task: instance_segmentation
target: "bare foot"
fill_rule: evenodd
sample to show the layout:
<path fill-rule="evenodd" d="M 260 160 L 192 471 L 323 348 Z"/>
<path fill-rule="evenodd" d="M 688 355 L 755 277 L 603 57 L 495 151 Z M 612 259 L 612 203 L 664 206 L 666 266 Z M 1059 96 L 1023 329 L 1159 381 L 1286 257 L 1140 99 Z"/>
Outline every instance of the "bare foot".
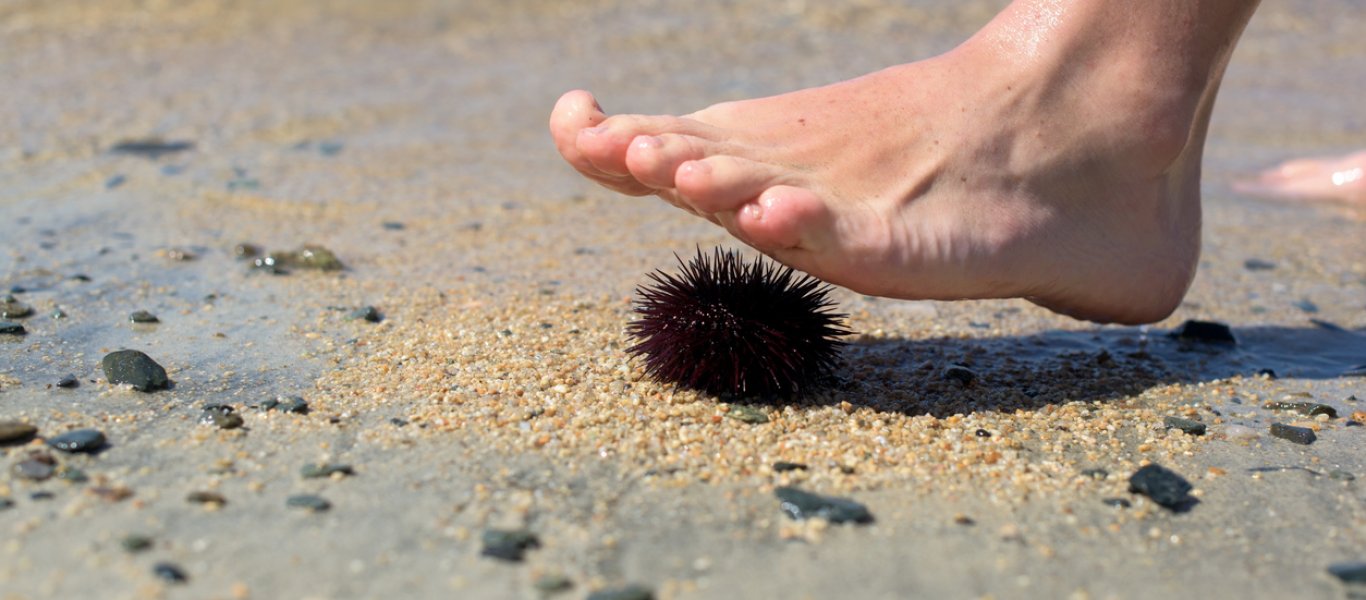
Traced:
<path fill-rule="evenodd" d="M 1192 26 L 1160 22 L 1135 25 L 1133 11 L 1105 2 L 1018 1 L 976 36 L 950 53 L 828 86 L 773 97 L 716 105 L 686 116 L 606 115 L 587 91 L 565 93 L 551 114 L 550 129 L 560 153 L 577 171 L 607 187 L 631 195 L 655 195 L 726 228 L 733 236 L 790 266 L 861 293 L 907 299 L 1024 298 L 1061 313 L 1090 320 L 1135 323 L 1164 319 L 1179 304 L 1194 274 L 1200 240 L 1199 172 L 1205 128 L 1227 54 L 1253 9 L 1243 2 L 1211 0 L 1227 9 L 1216 43 Z M 1153 51 L 1156 36 L 1170 36 L 1173 27 L 1182 35 L 1161 43 L 1192 45 L 1172 58 Z"/>
<path fill-rule="evenodd" d="M 1238 191 L 1251 194 L 1296 199 L 1311 199 L 1332 200 L 1362 204 L 1366 204 L 1366 151 L 1361 151 L 1347 156 L 1331 158 L 1312 158 L 1292 160 L 1262 172 L 1255 177 L 1236 182 L 1234 186 Z"/>

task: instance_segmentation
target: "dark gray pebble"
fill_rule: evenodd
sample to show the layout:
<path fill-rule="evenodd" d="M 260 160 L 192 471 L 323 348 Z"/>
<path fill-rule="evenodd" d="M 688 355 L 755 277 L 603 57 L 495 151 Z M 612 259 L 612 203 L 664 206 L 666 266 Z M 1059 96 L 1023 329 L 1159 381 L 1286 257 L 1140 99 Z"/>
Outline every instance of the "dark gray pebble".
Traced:
<path fill-rule="evenodd" d="M 67 432 L 57 436 L 47 439 L 47 444 L 52 447 L 65 452 L 76 453 L 94 453 L 105 447 L 107 440 L 103 433 L 94 429 L 80 429 Z"/>
<path fill-rule="evenodd" d="M 189 580 L 187 574 L 178 566 L 172 563 L 166 562 L 158 562 L 153 567 L 153 572 L 158 578 L 171 583 L 184 583 Z"/>
<path fill-rule="evenodd" d="M 1332 575 L 1344 583 L 1353 584 L 1366 584 L 1366 562 L 1358 561 L 1351 562 L 1343 562 L 1330 565 L 1327 570 Z"/>
<path fill-rule="evenodd" d="M 129 319 L 131 322 L 145 324 L 159 323 L 158 317 L 151 313 L 145 310 L 139 310 L 130 314 Z"/>
<path fill-rule="evenodd" d="M 214 426 L 225 430 L 229 430 L 241 428 L 244 424 L 243 418 L 238 414 L 229 409 L 228 411 L 210 410 L 205 410 L 200 419 L 200 423 Z"/>
<path fill-rule="evenodd" d="M 1183 342 L 1192 342 L 1222 346 L 1236 346 L 1236 339 L 1228 325 L 1218 322 L 1195 320 L 1187 320 L 1170 335 Z"/>
<path fill-rule="evenodd" d="M 991 432 L 985 429 L 978 428 L 975 432 L 975 436 L 983 438 L 989 438 L 992 436 Z"/>
<path fill-rule="evenodd" d="M 276 408 L 282 412 L 300 414 L 307 414 L 310 410 L 307 402 L 302 397 L 296 396 L 278 397 L 279 402 Z"/>
<path fill-rule="evenodd" d="M 1193 489 L 1190 483 L 1175 472 L 1155 464 L 1151 464 L 1141 468 L 1132 475 L 1129 480 L 1129 492 L 1145 495 L 1158 504 L 1169 509 L 1176 510 L 1187 504 L 1191 500 L 1188 493 Z"/>
<path fill-rule="evenodd" d="M 73 484 L 85 483 L 89 481 L 89 477 L 83 470 L 67 466 L 63 466 L 58 473 L 59 478 Z"/>
<path fill-rule="evenodd" d="M 57 387 L 67 389 L 79 387 L 79 379 L 73 375 L 65 375 L 56 384 Z"/>
<path fill-rule="evenodd" d="M 109 149 L 109 153 L 132 155 L 152 159 L 156 159 L 162 156 L 187 151 L 193 149 L 194 143 L 187 141 L 167 141 L 154 138 L 147 139 L 127 140 L 116 144 Z"/>
<path fill-rule="evenodd" d="M 1127 508 L 1131 507 L 1130 501 L 1124 498 L 1114 497 L 1102 499 L 1102 503 L 1108 506 L 1119 508 Z"/>
<path fill-rule="evenodd" d="M 52 456 L 42 452 L 35 452 L 25 459 L 14 464 L 12 468 L 13 475 L 18 478 L 34 481 L 43 481 L 52 477 L 56 471 L 57 463 Z"/>
<path fill-rule="evenodd" d="M 11 295 L 6 295 L 0 302 L 0 318 L 11 319 L 25 318 L 33 314 L 32 308 Z"/>
<path fill-rule="evenodd" d="M 352 466 L 347 464 L 339 464 L 328 463 L 324 464 L 310 464 L 306 465 L 300 469 L 300 475 L 304 478 L 320 478 L 329 477 L 335 474 L 339 474 L 349 476 L 354 474 L 354 470 Z"/>
<path fill-rule="evenodd" d="M 1330 418 L 1338 418 L 1338 413 L 1334 407 L 1325 404 L 1309 402 L 1272 401 L 1264 403 L 1263 407 L 1272 410 L 1283 410 L 1292 411 L 1305 416 L 1316 416 L 1322 414 L 1326 415 Z"/>
<path fill-rule="evenodd" d="M 544 594 L 554 594 L 566 591 L 573 587 L 573 582 L 567 576 L 556 573 L 549 573 L 537 577 L 533 583 L 534 588 Z"/>
<path fill-rule="evenodd" d="M 1316 314 L 1319 310 L 1317 305 L 1307 298 L 1304 298 L 1292 303 L 1293 306 L 1308 314 Z"/>
<path fill-rule="evenodd" d="M 402 427 L 407 425 L 408 421 L 402 418 L 394 417 L 389 420 L 389 423 L 397 427 Z"/>
<path fill-rule="evenodd" d="M 382 223 L 382 227 L 387 230 L 396 231 L 404 230 L 406 226 L 401 222 L 390 221 L 386 221 Z"/>
<path fill-rule="evenodd" d="M 331 507 L 331 503 L 320 496 L 308 494 L 291 496 L 287 498 L 286 505 L 290 507 L 307 509 L 312 512 L 320 512 L 329 510 Z"/>
<path fill-rule="evenodd" d="M 631 584 L 622 587 L 605 589 L 594 592 L 587 596 L 585 600 L 654 600 L 653 591 L 647 587 L 635 584 Z"/>
<path fill-rule="evenodd" d="M 150 537 L 138 534 L 130 534 L 125 536 L 120 540 L 120 544 L 123 549 L 128 552 L 133 553 L 141 552 L 150 549 L 153 545 L 153 541 Z"/>
<path fill-rule="evenodd" d="M 954 364 L 949 366 L 944 370 L 943 375 L 945 379 L 956 381 L 964 385 L 968 385 L 972 383 L 977 379 L 977 375 L 974 371 L 963 365 Z"/>
<path fill-rule="evenodd" d="M 374 306 L 366 306 L 356 309 L 348 314 L 347 320 L 362 320 L 373 323 L 377 323 L 382 320 L 382 316 Z"/>
<path fill-rule="evenodd" d="M 44 490 L 45 491 L 35 491 L 30 494 L 30 499 L 36 501 L 42 501 L 54 499 L 56 496 L 53 492 Z"/>
<path fill-rule="evenodd" d="M 1252 258 L 1245 260 L 1244 265 L 1245 269 L 1252 271 L 1272 270 L 1276 268 L 1275 263 L 1256 258 Z"/>
<path fill-rule="evenodd" d="M 164 368 L 143 352 L 136 350 L 120 350 L 106 355 L 102 360 L 102 368 L 108 381 L 112 384 L 130 384 L 136 391 L 148 392 L 168 388 L 170 383 Z"/>
<path fill-rule="evenodd" d="M 864 505 L 849 499 L 819 495 L 791 487 L 777 487 L 774 492 L 780 503 L 781 510 L 791 518 L 799 520 L 819 517 L 835 524 L 849 522 L 863 524 L 873 522 L 873 516 Z"/>
<path fill-rule="evenodd" d="M 776 472 L 784 472 L 796 470 L 808 470 L 808 465 L 801 463 L 778 461 L 773 464 L 772 469 Z"/>
<path fill-rule="evenodd" d="M 1328 474 L 1331 479 L 1347 482 L 1354 481 L 1356 476 L 1350 472 L 1342 470 L 1331 470 Z"/>
<path fill-rule="evenodd" d="M 235 246 L 233 250 L 233 255 L 240 259 L 247 259 L 254 258 L 260 255 L 262 251 L 260 247 L 250 243 L 240 243 Z"/>
<path fill-rule="evenodd" d="M 0 497 L 0 510 L 4 510 L 14 507 L 14 502 L 10 498 L 6 497 Z"/>
<path fill-rule="evenodd" d="M 27 442 L 37 434 L 37 428 L 30 424 L 17 421 L 0 421 L 0 445 L 17 444 Z"/>
<path fill-rule="evenodd" d="M 196 491 L 188 494 L 186 500 L 191 503 L 202 504 L 210 504 L 225 505 L 227 502 L 225 497 L 218 493 L 209 491 Z"/>
<path fill-rule="evenodd" d="M 510 562 L 521 562 L 526 551 L 540 546 L 539 540 L 535 534 L 525 529 L 510 530 L 494 529 L 486 529 L 482 535 L 482 555 Z"/>
<path fill-rule="evenodd" d="M 27 334 L 26 328 L 21 324 L 10 321 L 0 321 L 0 335 L 9 335 L 22 336 Z"/>
<path fill-rule="evenodd" d="M 1106 469 L 1100 468 L 1089 468 L 1081 471 L 1080 474 L 1085 477 L 1095 480 L 1103 480 L 1108 477 L 1109 473 Z"/>
<path fill-rule="evenodd" d="M 1169 429 L 1177 429 L 1187 434 L 1197 436 L 1203 436 L 1207 430 L 1207 425 L 1199 421 L 1175 416 L 1166 416 L 1164 419 L 1164 426 Z"/>
<path fill-rule="evenodd" d="M 1304 427 L 1293 426 L 1281 423 L 1272 423 L 1270 427 L 1270 434 L 1275 437 L 1289 441 L 1296 444 L 1307 445 L 1314 443 L 1317 438 L 1315 432 L 1311 429 Z"/>

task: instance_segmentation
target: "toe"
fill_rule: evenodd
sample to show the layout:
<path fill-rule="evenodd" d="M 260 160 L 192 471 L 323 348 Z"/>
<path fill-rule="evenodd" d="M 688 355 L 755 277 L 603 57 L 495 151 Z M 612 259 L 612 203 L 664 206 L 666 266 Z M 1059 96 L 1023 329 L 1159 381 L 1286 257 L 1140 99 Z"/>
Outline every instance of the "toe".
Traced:
<path fill-rule="evenodd" d="M 667 189 L 675 187 L 675 175 L 680 165 L 686 162 L 700 159 L 715 151 L 710 142 L 699 138 L 683 135 L 666 134 L 662 135 L 638 135 L 631 143 L 627 151 L 625 162 L 630 174 L 641 183 L 656 189 Z"/>
<path fill-rule="evenodd" d="M 784 178 L 782 170 L 770 165 L 730 155 L 716 155 L 703 159 L 682 163 L 674 176 L 675 186 L 680 194 L 701 213 L 716 213 L 726 211 L 735 211 L 746 204 L 755 201 L 762 192 L 782 182 Z"/>
<path fill-rule="evenodd" d="M 552 136 L 558 150 L 565 159 L 578 170 L 582 172 L 595 170 L 593 166 L 577 148 L 577 138 L 581 130 L 598 126 L 607 118 L 591 93 L 581 90 L 575 90 L 566 93 L 560 97 L 552 112 L 549 125 Z"/>
<path fill-rule="evenodd" d="M 764 252 L 818 251 L 833 227 L 833 215 L 823 200 L 809 189 L 780 185 L 765 190 L 755 201 L 745 204 L 729 218 L 723 220 L 734 235 Z"/>
<path fill-rule="evenodd" d="M 691 119 L 670 116 L 614 115 L 606 119 L 599 125 L 581 130 L 575 141 L 578 150 L 595 168 L 610 175 L 621 176 L 630 176 L 630 169 L 627 164 L 627 155 L 633 142 L 640 136 L 659 136 L 668 134 L 685 135 L 711 140 L 717 133 L 713 128 Z"/>

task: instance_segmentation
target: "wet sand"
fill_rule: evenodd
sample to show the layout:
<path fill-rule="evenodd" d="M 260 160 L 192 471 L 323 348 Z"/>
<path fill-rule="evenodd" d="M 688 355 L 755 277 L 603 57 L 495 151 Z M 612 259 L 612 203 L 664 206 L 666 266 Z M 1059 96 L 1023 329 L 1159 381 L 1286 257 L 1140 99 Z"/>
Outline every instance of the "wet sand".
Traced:
<path fill-rule="evenodd" d="M 543 124 L 558 93 L 577 86 L 595 90 L 612 111 L 670 112 L 837 80 L 950 48 L 995 13 L 998 3 L 844 3 L 834 6 L 635 3 L 301 3 L 9 2 L 0 5 L 0 66 L 14 88 L 0 99 L 14 126 L 0 129 L 0 285 L 35 310 L 22 337 L 0 335 L 0 419 L 36 424 L 42 437 L 89 426 L 104 431 L 111 445 L 96 456 L 52 454 L 90 479 L 27 481 L 11 469 L 43 443 L 0 447 L 0 532 L 0 599 L 66 596 L 202 598 L 541 597 L 535 585 L 559 574 L 573 583 L 565 599 L 634 581 L 663 598 L 1343 597 L 1350 590 L 1325 572 L 1328 564 L 1366 559 L 1366 508 L 1361 490 L 1366 442 L 1352 417 L 1366 398 L 1366 378 L 1343 375 L 1366 361 L 1366 252 L 1361 215 L 1339 207 L 1280 204 L 1233 195 L 1228 180 L 1289 156 L 1347 151 L 1366 140 L 1358 99 L 1366 92 L 1364 15 L 1347 0 L 1266 7 L 1255 17 L 1222 89 L 1207 155 L 1205 249 L 1194 289 L 1173 318 L 1150 327 L 1103 327 L 1058 317 L 1023 302 L 898 302 L 835 292 L 854 335 L 833 386 L 793 402 L 747 404 L 654 384 L 625 351 L 633 290 L 652 268 L 674 269 L 674 255 L 729 242 L 723 232 L 658 202 L 618 197 L 581 182 L 556 156 Z M 789 521 L 772 493 L 781 484 L 856 499 L 877 517 L 868 526 Z M 345 271 L 266 274 L 233 253 L 244 241 L 277 251 L 318 243 L 336 252 Z M 174 388 L 147 394 L 106 383 L 99 358 L 118 348 L 140 348 L 168 368 Z M 1128 475 L 1149 462 L 1169 467 L 1194 484 L 1195 505 L 1175 513 L 1128 491 Z M 541 543 L 515 565 L 479 555 L 485 529 L 526 527 Z M 1188 318 L 1227 322 L 1240 342 L 1235 348 L 1182 344 L 1166 334 Z M 191 142 L 191 148 L 156 156 L 110 152 L 119 142 L 152 139 Z M 246 426 L 229 432 L 199 423 L 203 405 L 233 404 Z M 1277 400 L 1328 403 L 1340 416 L 1314 418 L 1263 408 Z M 313 409 L 305 416 L 247 407 L 280 395 L 302 395 Z M 1273 421 L 1314 428 L 1318 441 L 1303 447 L 1267 434 Z M 304 479 L 299 468 L 319 461 L 353 465 L 354 476 Z M 285 505 L 293 494 L 320 494 L 333 508 L 312 514 Z M 1170 415 L 1208 424 L 1198 438 L 1163 426 Z M 152 571 L 161 561 L 177 564 L 190 579 L 170 584 Z M 151 537 L 152 548 L 132 554 L 120 546 L 129 533 Z M 190 492 L 221 493 L 222 507 L 186 502 Z M 347 317 L 368 304 L 384 315 L 378 324 Z M 156 326 L 127 322 L 139 308 L 158 314 Z M 944 375 L 952 364 L 976 374 L 969 384 Z M 67 373 L 81 380 L 74 390 L 53 385 Z M 780 460 L 808 467 L 779 473 Z"/>

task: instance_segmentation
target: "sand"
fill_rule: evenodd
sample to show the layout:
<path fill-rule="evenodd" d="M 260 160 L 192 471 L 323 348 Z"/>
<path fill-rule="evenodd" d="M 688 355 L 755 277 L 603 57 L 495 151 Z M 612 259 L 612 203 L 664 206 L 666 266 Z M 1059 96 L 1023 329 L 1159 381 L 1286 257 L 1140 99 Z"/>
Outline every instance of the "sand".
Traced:
<path fill-rule="evenodd" d="M 111 447 L 96 456 L 53 454 L 90 480 L 29 482 L 10 469 L 44 443 L 0 447 L 0 496 L 14 503 L 0 512 L 0 599 L 66 596 L 202 598 L 541 597 L 535 583 L 567 577 L 566 599 L 633 582 L 651 587 L 659 598 L 1341 597 L 1350 591 L 1325 572 L 1330 563 L 1366 560 L 1363 439 L 1352 417 L 1366 398 L 1366 379 L 1343 374 L 1366 361 L 1366 255 L 1362 215 L 1347 207 L 1278 204 L 1233 195 L 1231 178 L 1292 155 L 1337 153 L 1365 143 L 1362 13 L 1346 0 L 1299 6 L 1267 4 L 1254 20 L 1222 89 L 1206 160 L 1204 255 L 1193 290 L 1175 316 L 1147 328 L 1099 326 L 1059 317 L 1020 301 L 902 302 L 834 292 L 854 331 L 833 386 L 797 400 L 754 404 L 682 390 L 647 380 L 625 334 L 635 287 L 699 246 L 732 245 L 721 231 L 655 201 L 617 197 L 580 181 L 555 155 L 543 123 L 558 92 L 578 86 L 596 90 L 612 110 L 668 112 L 831 81 L 949 48 L 993 15 L 999 3 L 675 4 L 362 2 L 314 3 L 8 2 L 0 5 L 0 63 L 10 83 L 0 105 L 15 126 L 0 129 L 0 284 L 36 310 L 23 337 L 0 336 L 0 419 L 36 424 L 42 437 L 89 426 L 106 432 Z M 868 526 L 787 520 L 772 492 L 783 485 L 856 499 L 876 515 Z M 148 395 L 105 382 L 99 358 L 118 348 L 140 348 L 167 367 L 175 387 Z M 280 251 L 321 243 L 346 263 L 343 272 L 262 273 L 234 251 L 242 242 Z M 1127 490 L 1130 473 L 1155 462 L 1192 482 L 1194 505 L 1175 513 Z M 541 543 L 514 565 L 479 555 L 486 528 L 529 528 Z M 1187 318 L 1227 322 L 1240 342 L 1235 349 L 1182 344 L 1166 335 Z M 190 141 L 192 148 L 155 157 L 109 152 L 120 141 Z M 230 432 L 199 423 L 203 405 L 232 404 L 246 425 Z M 1315 418 L 1263 408 L 1278 400 L 1328 403 L 1340 416 Z M 1305 447 L 1268 435 L 1273 421 L 1314 428 L 1319 440 Z M 307 416 L 248 408 L 283 394 L 307 399 Z M 306 480 L 299 469 L 319 461 L 352 465 L 355 475 Z M 315 514 L 285 505 L 293 494 L 320 494 L 333 508 Z M 1167 415 L 1208 424 L 1203 437 L 1165 428 Z M 189 581 L 168 583 L 152 571 L 163 560 L 180 566 Z M 151 537 L 151 549 L 128 553 L 119 542 L 131 533 Z M 378 324 L 348 317 L 369 304 L 384 316 Z M 943 375 L 952 364 L 976 373 L 969 385 Z M 192 492 L 221 493 L 225 504 L 187 502 Z M 155 312 L 159 325 L 129 324 L 131 311 Z M 75 390 L 53 385 L 67 373 L 81 378 Z M 781 460 L 808 468 L 777 472 Z"/>

